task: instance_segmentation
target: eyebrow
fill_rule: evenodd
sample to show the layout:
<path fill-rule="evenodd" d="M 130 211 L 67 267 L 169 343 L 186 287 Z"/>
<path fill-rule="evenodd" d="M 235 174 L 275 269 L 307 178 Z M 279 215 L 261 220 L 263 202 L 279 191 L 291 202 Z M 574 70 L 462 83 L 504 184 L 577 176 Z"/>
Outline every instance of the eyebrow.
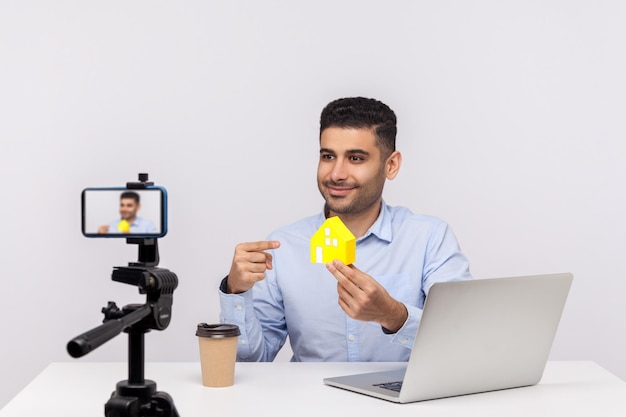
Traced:
<path fill-rule="evenodd" d="M 361 155 L 368 156 L 371 154 L 370 153 L 362 149 L 348 149 L 345 153 L 345 154 L 350 155 Z M 333 154 L 337 153 L 333 150 L 328 148 L 321 148 L 320 150 L 320 154 L 325 153 L 329 153 Z"/>

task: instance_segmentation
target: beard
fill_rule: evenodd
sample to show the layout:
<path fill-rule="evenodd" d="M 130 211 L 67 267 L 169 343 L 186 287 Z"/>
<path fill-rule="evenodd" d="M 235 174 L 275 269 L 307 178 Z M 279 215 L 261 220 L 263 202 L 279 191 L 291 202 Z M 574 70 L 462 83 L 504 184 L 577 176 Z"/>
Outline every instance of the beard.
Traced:
<path fill-rule="evenodd" d="M 136 216 L 136 212 L 132 212 L 128 213 L 127 212 L 123 213 L 120 213 L 120 215 L 121 219 L 126 220 L 128 220 L 127 221 L 135 218 Z"/>
<path fill-rule="evenodd" d="M 318 188 L 325 201 L 325 211 L 337 214 L 358 214 L 366 211 L 373 206 L 379 203 L 382 193 L 384 178 L 380 181 L 376 181 L 364 186 L 354 183 L 350 183 L 327 181 L 318 182 Z M 350 194 L 345 196 L 332 196 L 328 190 L 328 186 L 332 187 L 347 188 L 351 189 Z"/>

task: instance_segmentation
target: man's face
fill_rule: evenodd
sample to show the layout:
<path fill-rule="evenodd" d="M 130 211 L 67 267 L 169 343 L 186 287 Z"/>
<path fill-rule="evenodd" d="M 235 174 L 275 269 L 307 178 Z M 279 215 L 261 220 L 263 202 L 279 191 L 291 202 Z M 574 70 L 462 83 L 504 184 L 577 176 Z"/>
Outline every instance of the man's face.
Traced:
<path fill-rule="evenodd" d="M 134 220 L 136 216 L 138 209 L 139 211 L 140 206 L 134 199 L 130 198 L 121 198 L 120 201 L 120 214 L 121 218 L 128 221 L 130 220 Z"/>
<path fill-rule="evenodd" d="M 357 214 L 365 211 L 380 202 L 386 175 L 385 163 L 381 157 L 381 150 L 376 144 L 376 138 L 372 129 L 361 129 L 330 127 L 322 131 L 320 139 L 320 156 L 317 174 L 318 187 L 326 203 L 328 209 L 334 214 Z"/>

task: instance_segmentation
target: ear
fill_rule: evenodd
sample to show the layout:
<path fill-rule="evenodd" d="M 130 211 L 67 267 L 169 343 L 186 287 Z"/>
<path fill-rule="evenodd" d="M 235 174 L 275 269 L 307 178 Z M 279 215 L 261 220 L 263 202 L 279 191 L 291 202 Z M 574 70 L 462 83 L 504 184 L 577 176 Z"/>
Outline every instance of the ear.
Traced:
<path fill-rule="evenodd" d="M 399 171 L 402 161 L 402 156 L 399 151 L 395 151 L 387 158 L 385 167 L 387 179 L 392 180 L 396 177 Z"/>

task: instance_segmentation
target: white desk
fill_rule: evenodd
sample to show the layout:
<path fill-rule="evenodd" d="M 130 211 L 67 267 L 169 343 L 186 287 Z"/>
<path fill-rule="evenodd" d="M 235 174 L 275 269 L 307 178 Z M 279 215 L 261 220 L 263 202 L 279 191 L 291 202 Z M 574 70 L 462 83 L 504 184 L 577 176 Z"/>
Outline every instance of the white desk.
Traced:
<path fill-rule="evenodd" d="M 157 381 L 157 389 L 170 393 L 181 417 L 220 416 L 359 416 L 430 416 L 533 417 L 550 416 L 587 417 L 626 416 L 626 383 L 592 362 L 549 362 L 540 385 L 529 387 L 407 404 L 396 404 L 323 385 L 323 377 L 392 369 L 398 364 L 388 363 L 237 363 L 235 385 L 227 388 L 206 388 L 201 385 L 199 363 L 146 363 L 146 378 Z M 59 416 L 68 417 L 103 416 L 105 403 L 119 380 L 126 379 L 126 363 L 52 363 L 21 392 L 0 412 L 0 417 L 35 416 Z"/>

